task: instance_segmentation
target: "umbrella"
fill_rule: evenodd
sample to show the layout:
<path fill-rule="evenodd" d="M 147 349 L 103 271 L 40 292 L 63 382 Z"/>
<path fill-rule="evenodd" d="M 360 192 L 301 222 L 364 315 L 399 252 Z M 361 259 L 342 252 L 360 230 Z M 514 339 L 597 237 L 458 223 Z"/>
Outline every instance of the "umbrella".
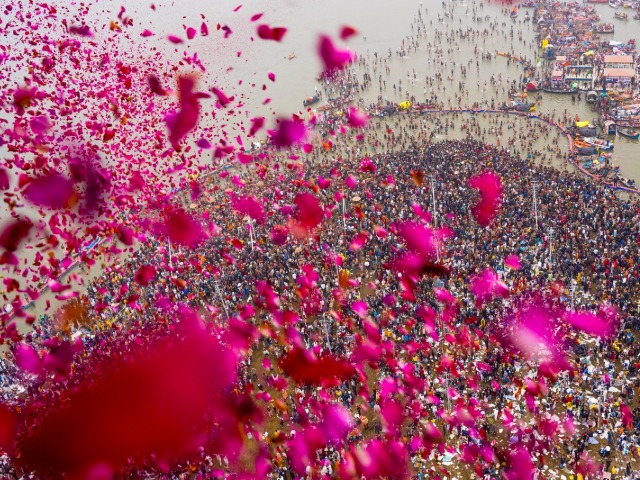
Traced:
<path fill-rule="evenodd" d="M 353 202 L 359 202 L 361 199 L 362 198 L 358 196 L 354 196 L 352 199 Z"/>
<path fill-rule="evenodd" d="M 611 392 L 619 393 L 620 391 L 619 389 L 613 386 L 612 386 L 607 389 Z"/>

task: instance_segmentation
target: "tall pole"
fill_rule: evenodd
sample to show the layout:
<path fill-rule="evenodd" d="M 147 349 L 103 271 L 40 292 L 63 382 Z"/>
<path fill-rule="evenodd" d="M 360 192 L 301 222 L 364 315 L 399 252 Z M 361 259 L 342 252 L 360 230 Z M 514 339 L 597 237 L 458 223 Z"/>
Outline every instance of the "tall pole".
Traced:
<path fill-rule="evenodd" d="M 168 239 L 169 253 L 169 263 L 171 268 L 173 267 L 172 260 L 172 255 L 173 257 L 172 250 L 172 244 L 170 239 Z"/>
<path fill-rule="evenodd" d="M 342 198 L 342 214 L 343 226 L 343 230 L 345 233 L 346 235 L 346 217 L 345 198 L 343 193 Z"/>
<path fill-rule="evenodd" d="M 253 229 L 252 222 L 251 218 L 249 218 L 248 223 L 248 230 L 249 228 L 250 237 L 252 252 L 254 251 L 254 242 Z"/>
<path fill-rule="evenodd" d="M 226 304 L 220 290 L 218 282 L 216 281 L 214 284 L 216 291 L 217 292 L 223 306 L 223 308 L 228 319 L 230 318 L 229 315 L 226 305 Z"/>
<path fill-rule="evenodd" d="M 431 194 L 432 206 L 432 224 L 434 228 L 437 228 L 437 216 L 435 190 L 435 178 L 431 175 L 429 178 Z M 436 251 L 437 261 L 440 262 L 439 245 L 439 240 L 440 239 L 436 238 L 435 247 L 436 245 Z"/>
<path fill-rule="evenodd" d="M 553 228 L 549 228 L 548 233 L 549 231 L 549 253 L 550 263 L 551 267 L 553 263 L 553 257 L 552 259 L 553 251 L 553 243 L 554 233 L 555 233 Z"/>
<path fill-rule="evenodd" d="M 536 230 L 539 230 L 538 218 L 537 201 L 537 186 L 538 182 L 537 181 L 533 181 L 532 183 L 533 187 L 533 207 L 535 219 L 536 226 Z"/>

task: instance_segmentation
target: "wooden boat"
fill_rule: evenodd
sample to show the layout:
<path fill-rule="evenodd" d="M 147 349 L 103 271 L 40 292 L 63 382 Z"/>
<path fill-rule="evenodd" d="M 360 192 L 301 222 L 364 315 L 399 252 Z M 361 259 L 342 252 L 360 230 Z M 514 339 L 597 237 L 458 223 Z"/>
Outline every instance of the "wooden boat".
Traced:
<path fill-rule="evenodd" d="M 292 52 L 287 56 L 287 59 L 291 60 L 295 58 L 296 58 L 296 54 Z"/>
<path fill-rule="evenodd" d="M 584 140 L 587 144 L 595 147 L 602 150 L 613 150 L 614 146 L 613 143 L 608 140 L 601 139 L 593 137 L 585 137 Z"/>
<path fill-rule="evenodd" d="M 597 92 L 593 90 L 591 90 L 587 92 L 585 99 L 587 103 L 594 103 L 597 101 L 598 97 L 599 96 Z"/>
<path fill-rule="evenodd" d="M 556 94 L 574 94 L 578 93 L 578 89 L 559 89 L 548 87 L 543 87 L 542 90 L 543 91 L 547 93 Z"/>
<path fill-rule="evenodd" d="M 540 87 L 537 81 L 530 81 L 526 86 L 526 90 L 529 92 L 535 92 L 540 91 L 541 88 Z"/>
<path fill-rule="evenodd" d="M 636 13 L 633 17 L 633 19 L 638 20 L 640 20 L 640 13 Z"/>
<path fill-rule="evenodd" d="M 611 34 L 615 32 L 615 26 L 612 24 L 602 24 L 600 25 L 596 25 L 594 29 L 596 33 L 603 34 Z"/>
<path fill-rule="evenodd" d="M 628 14 L 623 12 L 615 12 L 614 15 L 615 18 L 623 20 L 628 20 Z"/>
<path fill-rule="evenodd" d="M 303 101 L 303 106 L 307 107 L 319 102 L 320 101 L 320 97 L 319 95 L 315 95 L 311 97 L 309 97 Z"/>
<path fill-rule="evenodd" d="M 631 139 L 636 139 L 640 138 L 640 132 L 638 132 L 628 129 L 618 128 L 617 131 L 618 134 Z"/>

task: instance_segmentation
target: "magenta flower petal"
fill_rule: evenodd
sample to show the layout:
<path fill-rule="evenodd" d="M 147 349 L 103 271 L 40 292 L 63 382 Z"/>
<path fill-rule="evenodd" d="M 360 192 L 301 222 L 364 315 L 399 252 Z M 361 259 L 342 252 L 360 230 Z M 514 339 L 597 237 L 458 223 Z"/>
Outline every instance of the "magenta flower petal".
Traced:
<path fill-rule="evenodd" d="M 167 38 L 171 43 L 176 44 L 180 44 L 184 43 L 183 39 L 175 35 L 168 35 Z"/>
<path fill-rule="evenodd" d="M 17 366 L 21 369 L 31 374 L 38 375 L 42 372 L 43 368 L 42 361 L 35 349 L 30 345 L 20 343 L 15 347 L 14 354 Z"/>
<path fill-rule="evenodd" d="M 364 113 L 355 108 L 350 107 L 348 111 L 348 121 L 349 125 L 355 128 L 360 128 L 365 127 L 368 123 L 369 117 Z"/>
<path fill-rule="evenodd" d="M 259 38 L 266 40 L 272 40 L 280 42 L 283 38 L 288 29 L 281 27 L 270 27 L 266 24 L 262 24 L 257 27 L 257 33 Z"/>
<path fill-rule="evenodd" d="M 165 237 L 175 243 L 191 247 L 199 245 L 206 237 L 205 233 L 200 223 L 180 208 L 171 207 L 163 213 L 163 221 L 154 223 L 154 231 L 156 235 Z"/>
<path fill-rule="evenodd" d="M 346 40 L 354 35 L 358 33 L 356 29 L 350 26 L 343 26 L 341 29 L 340 33 L 340 37 L 342 40 Z"/>
<path fill-rule="evenodd" d="M 494 172 L 486 172 L 469 179 L 469 185 L 479 191 L 480 195 L 480 201 L 473 207 L 472 211 L 479 224 L 485 227 L 489 225 L 497 215 L 502 201 L 502 186 L 500 178 Z"/>
<path fill-rule="evenodd" d="M 574 327 L 587 333 L 593 335 L 603 338 L 608 338 L 615 332 L 616 328 L 615 317 L 613 322 L 603 316 L 584 311 L 580 312 L 567 311 L 563 317 L 565 321 Z"/>
<path fill-rule="evenodd" d="M 492 269 L 486 269 L 471 279 L 471 290 L 476 298 L 476 305 L 480 306 L 484 303 L 496 297 L 505 298 L 508 296 L 509 292 L 508 286 L 504 283 Z"/>
<path fill-rule="evenodd" d="M 300 121 L 284 119 L 280 119 L 276 130 L 272 130 L 268 131 L 272 141 L 276 147 L 287 147 L 302 142 L 306 138 L 307 132 L 304 123 Z"/>
<path fill-rule="evenodd" d="M 0 168 L 0 191 L 6 190 L 10 188 L 10 179 L 9 174 L 7 170 L 3 168 Z"/>
<path fill-rule="evenodd" d="M 181 107 L 179 111 L 168 114 L 165 118 L 169 132 L 169 139 L 174 147 L 188 133 L 196 127 L 199 118 L 200 108 L 198 97 L 193 91 L 195 84 L 195 78 L 188 76 L 183 76 L 178 78 L 178 83 Z"/>
<path fill-rule="evenodd" d="M 33 180 L 28 184 L 24 191 L 24 197 L 30 202 L 35 205 L 42 206 L 54 209 L 63 209 L 71 206 L 75 194 L 73 182 L 68 179 L 56 174 L 40 177 Z"/>
<path fill-rule="evenodd" d="M 318 53 L 323 63 L 324 69 L 326 71 L 330 71 L 343 68 L 354 60 L 354 55 L 349 50 L 340 50 L 336 48 L 331 38 L 325 35 L 321 35 L 318 42 Z"/>
<path fill-rule="evenodd" d="M 265 213 L 263 205 L 253 196 L 245 196 L 247 197 L 232 198 L 232 204 L 234 209 L 241 214 L 246 215 L 255 220 L 259 223 L 263 223 L 265 220 Z"/>
<path fill-rule="evenodd" d="M 34 134 L 39 135 L 47 132 L 51 127 L 51 123 L 49 119 L 46 115 L 40 115 L 32 118 L 29 122 L 30 127 Z"/>
<path fill-rule="evenodd" d="M 33 225 L 29 219 L 19 219 L 11 221 L 5 225 L 0 233 L 0 246 L 9 252 L 15 252 L 18 248 L 21 242 L 26 238 L 27 238 Z"/>
<path fill-rule="evenodd" d="M 156 275 L 156 269 L 151 265 L 142 265 L 136 273 L 134 278 L 135 282 L 143 286 L 149 285 Z"/>
<path fill-rule="evenodd" d="M 84 25 L 80 26 L 70 26 L 69 28 L 69 32 L 75 35 L 86 37 L 93 37 L 94 35 L 93 33 L 88 26 Z"/>
<path fill-rule="evenodd" d="M 222 107 L 225 107 L 234 100 L 234 96 L 229 97 L 221 90 L 213 86 L 212 90 L 213 92 L 216 96 L 219 102 Z"/>
<path fill-rule="evenodd" d="M 516 255 L 510 255 L 506 257 L 505 257 L 504 261 L 505 265 L 515 270 L 520 270 L 522 267 L 519 257 Z"/>

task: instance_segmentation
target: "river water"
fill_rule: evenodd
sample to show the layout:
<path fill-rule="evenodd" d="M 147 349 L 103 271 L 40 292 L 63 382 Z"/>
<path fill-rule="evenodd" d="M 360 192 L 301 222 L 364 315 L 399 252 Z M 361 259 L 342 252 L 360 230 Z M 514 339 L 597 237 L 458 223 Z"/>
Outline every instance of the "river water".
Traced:
<path fill-rule="evenodd" d="M 145 41 L 177 59 L 183 50 L 198 52 L 208 70 L 203 79 L 206 83 L 221 86 L 228 92 L 245 98 L 249 115 L 282 116 L 303 110 L 302 100 L 312 95 L 318 85 L 316 78 L 321 66 L 316 50 L 317 35 L 323 32 L 336 38 L 341 26 L 350 24 L 360 33 L 343 44 L 371 62 L 375 53 L 386 56 L 391 48 L 393 54 L 389 61 L 390 73 L 367 71 L 374 76 L 373 87 L 362 94 L 367 101 L 374 101 L 379 94 L 392 101 L 402 101 L 407 92 L 419 100 L 436 95 L 447 104 L 458 91 L 459 82 L 464 82 L 463 106 L 476 102 L 488 104 L 494 99 L 496 106 L 509 99 L 502 89 L 514 79 L 519 83 L 523 70 L 521 66 L 502 57 L 496 57 L 490 62 L 480 62 L 479 70 L 475 69 L 476 53 L 501 51 L 523 56 L 536 65 L 540 53 L 535 38 L 534 24 L 524 20 L 526 12 L 534 9 L 521 8 L 516 20 L 509 19 L 502 2 L 451 1 L 375 0 L 325 0 L 321 2 L 309 0 L 257 0 L 241 6 L 235 1 L 192 1 L 187 9 L 177 2 L 170 4 L 158 4 L 154 12 L 147 1 L 128 0 L 123 3 L 139 29 L 149 28 L 158 35 Z M 537 112 L 573 118 L 577 115 L 583 120 L 595 120 L 597 115 L 585 101 L 573 102 L 571 96 L 541 94 Z M 619 136 L 615 141 L 614 163 L 620 164 L 622 175 L 640 180 L 639 143 Z M 624 21 L 614 19 L 615 10 L 606 5 L 595 5 L 603 22 L 616 24 L 616 33 L 602 37 L 625 42 L 637 34 L 640 22 L 631 19 Z M 204 18 L 214 33 L 207 37 L 197 36 L 182 49 L 167 45 L 166 34 L 184 35 L 184 26 L 198 27 Z M 251 40 L 258 22 L 288 28 L 282 42 Z M 419 9 L 427 27 L 426 36 L 420 37 L 418 50 L 400 58 L 395 52 L 417 35 L 416 19 Z M 490 31 L 488 36 L 463 39 L 458 35 L 436 40 L 436 34 L 469 29 Z M 426 84 L 426 79 L 439 72 L 445 77 L 442 84 L 432 90 Z M 226 40 L 214 29 L 217 23 L 229 26 L 233 33 Z M 491 75 L 501 76 L 501 89 L 495 93 L 490 84 Z M 387 87 L 379 91 L 375 77 L 381 73 Z M 470 63 L 466 80 L 460 75 L 460 66 Z M 395 93 L 391 85 L 403 83 L 403 94 Z M 253 24 L 249 18 L 256 13 L 265 13 L 259 21 Z M 267 80 L 267 72 L 275 73 L 277 81 L 273 83 Z M 474 21 L 473 9 L 482 22 Z M 120 6 L 113 3 L 113 16 Z M 296 53 L 293 60 L 286 58 L 291 53 Z M 267 106 L 262 104 L 266 98 L 271 99 Z M 265 92 L 259 88 L 264 84 L 268 85 Z M 435 48 L 443 48 L 441 55 Z"/>

